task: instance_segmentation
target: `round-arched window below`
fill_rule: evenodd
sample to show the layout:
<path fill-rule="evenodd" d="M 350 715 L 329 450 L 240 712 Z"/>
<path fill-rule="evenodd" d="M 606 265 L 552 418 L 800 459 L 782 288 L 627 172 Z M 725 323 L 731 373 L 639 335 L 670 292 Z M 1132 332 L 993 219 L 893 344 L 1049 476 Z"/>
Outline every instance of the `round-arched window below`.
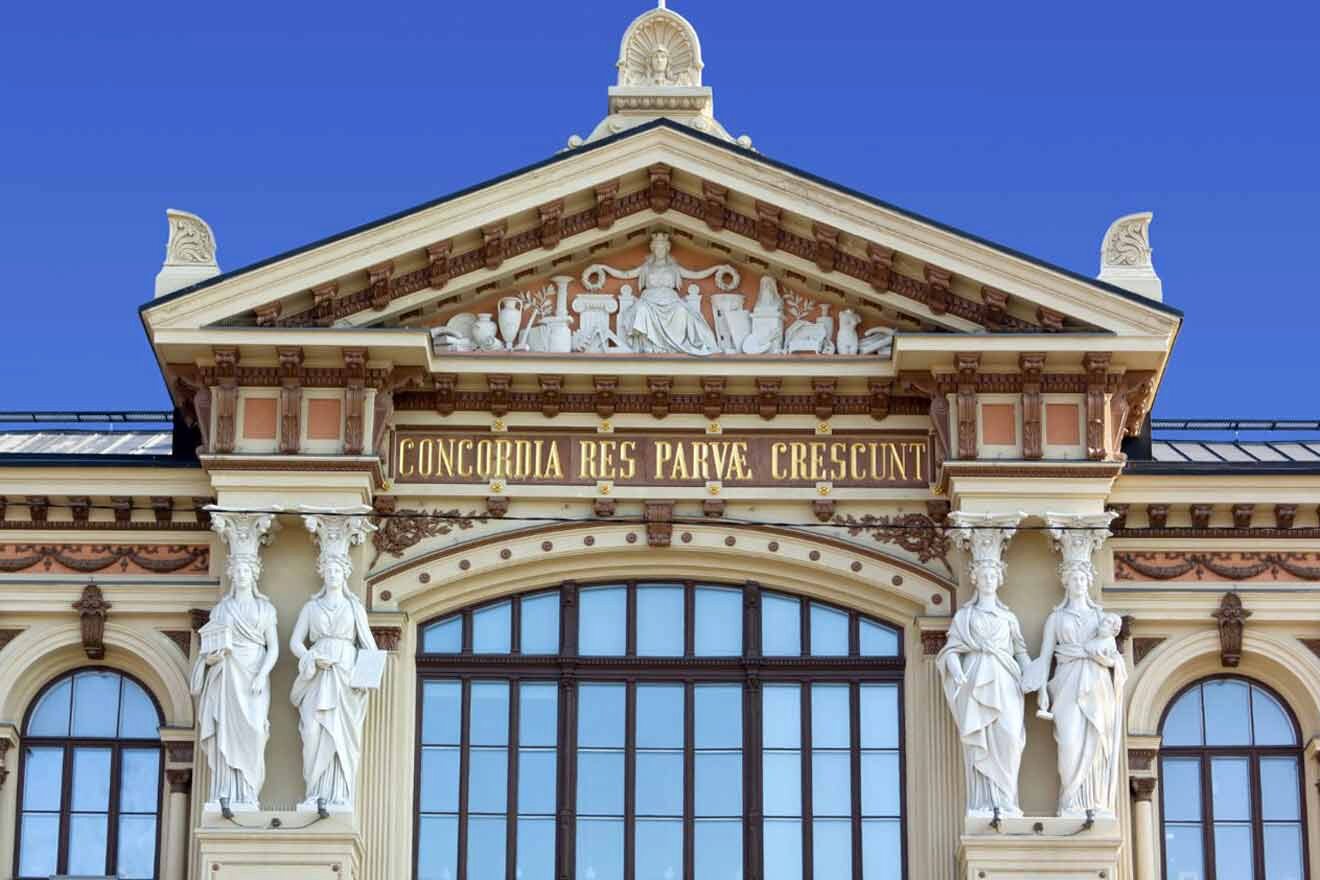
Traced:
<path fill-rule="evenodd" d="M 902 688 L 903 664 L 901 630 L 852 610 L 761 587 L 659 580 L 566 586 L 506 598 L 438 619 L 420 628 L 416 880 L 484 880 L 490 878 L 605 880 L 732 880 L 750 875 L 772 880 L 836 877 L 899 880 L 904 876 Z"/>
<path fill-rule="evenodd" d="M 1305 880 L 1305 800 L 1303 796 L 1300 739 L 1295 721 L 1281 700 L 1262 685 L 1242 678 L 1222 677 L 1196 683 L 1180 694 L 1166 712 L 1161 729 L 1160 773 L 1166 880 Z"/>
<path fill-rule="evenodd" d="M 153 880 L 157 875 L 161 781 L 160 713 L 153 699 L 137 682 L 113 670 L 97 668 L 74 672 L 49 684 L 30 709 L 24 730 L 20 778 L 15 877 L 44 879 L 54 875 L 114 876 L 123 880 Z"/>

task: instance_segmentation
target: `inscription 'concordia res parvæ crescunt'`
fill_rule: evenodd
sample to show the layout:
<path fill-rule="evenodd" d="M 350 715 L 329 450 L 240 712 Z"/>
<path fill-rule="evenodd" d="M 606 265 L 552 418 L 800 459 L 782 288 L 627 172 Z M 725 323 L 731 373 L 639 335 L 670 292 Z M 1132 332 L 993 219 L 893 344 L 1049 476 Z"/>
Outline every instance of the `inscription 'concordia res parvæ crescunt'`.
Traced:
<path fill-rule="evenodd" d="M 874 432 L 823 438 L 786 434 L 752 434 L 729 437 L 700 437 L 677 435 L 545 435 L 529 437 L 502 437 L 483 434 L 400 432 L 395 439 L 394 479 L 403 483 L 477 483 L 497 479 L 568 484 L 611 481 L 640 484 L 701 484 L 711 481 L 747 485 L 813 485 L 819 482 L 865 486 L 918 486 L 928 482 L 927 438 Z"/>

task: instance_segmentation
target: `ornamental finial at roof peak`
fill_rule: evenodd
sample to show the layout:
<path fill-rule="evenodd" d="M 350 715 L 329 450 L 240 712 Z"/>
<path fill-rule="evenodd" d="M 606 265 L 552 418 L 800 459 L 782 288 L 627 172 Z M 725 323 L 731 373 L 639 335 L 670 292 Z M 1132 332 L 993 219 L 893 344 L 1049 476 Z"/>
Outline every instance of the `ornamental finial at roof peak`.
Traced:
<path fill-rule="evenodd" d="M 713 116 L 713 91 L 702 83 L 703 64 L 699 38 L 693 26 L 683 17 L 667 7 L 666 0 L 658 0 L 658 5 L 639 16 L 629 25 L 623 36 L 616 65 L 618 72 L 616 84 L 609 89 L 608 116 L 595 127 L 585 142 L 591 142 L 660 117 L 668 118 L 709 134 L 750 149 L 751 139 L 745 135 L 735 140 Z M 585 141 L 575 135 L 569 139 L 569 149 L 580 145 Z"/>

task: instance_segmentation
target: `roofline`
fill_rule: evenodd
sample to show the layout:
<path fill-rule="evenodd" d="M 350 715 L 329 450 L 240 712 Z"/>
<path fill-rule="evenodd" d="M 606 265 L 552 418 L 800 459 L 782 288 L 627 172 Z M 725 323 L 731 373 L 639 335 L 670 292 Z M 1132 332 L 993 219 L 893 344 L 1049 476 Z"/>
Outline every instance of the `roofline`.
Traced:
<path fill-rule="evenodd" d="M 154 307 L 314 249 L 361 233 L 582 154 L 602 148 L 627 138 L 658 128 L 666 128 L 779 170 L 787 172 L 915 221 L 968 240 L 1139 304 L 1181 319 L 1185 314 L 1179 309 L 1049 262 L 903 208 L 862 192 L 665 118 L 659 118 L 571 150 L 561 151 L 543 160 L 353 228 L 207 279 L 144 303 L 139 308 L 145 324 L 145 313 Z"/>
<path fill-rule="evenodd" d="M 169 455 L 100 454 L 90 453 L 70 454 L 48 453 L 0 453 L 0 469 L 10 467 L 129 467 L 179 469 L 197 469 L 201 467 L 200 461 L 174 457 Z"/>
<path fill-rule="evenodd" d="M 1289 461 L 1285 462 L 1173 462 L 1150 460 L 1128 460 L 1124 470 L 1124 475 L 1216 476 L 1242 475 L 1247 476 L 1275 476 L 1320 475 L 1320 461 L 1312 462 Z"/>

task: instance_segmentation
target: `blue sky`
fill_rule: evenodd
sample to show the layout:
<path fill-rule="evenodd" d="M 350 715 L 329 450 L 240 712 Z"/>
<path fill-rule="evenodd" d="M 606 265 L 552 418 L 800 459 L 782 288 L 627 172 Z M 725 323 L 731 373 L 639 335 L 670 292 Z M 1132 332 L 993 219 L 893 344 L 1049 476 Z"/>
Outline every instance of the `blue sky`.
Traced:
<path fill-rule="evenodd" d="M 673 0 L 699 30 L 719 120 L 770 156 L 1083 273 L 1096 273 L 1100 239 L 1109 222 L 1122 213 L 1153 209 L 1155 258 L 1168 301 L 1188 314 L 1155 414 L 1159 416 L 1317 417 L 1315 352 L 1320 315 L 1312 264 L 1319 235 L 1320 35 L 1314 4 L 1146 4 L 822 2 Z M 0 13 L 0 260 L 6 321 L 0 331 L 0 409 L 164 407 L 166 394 L 137 316 L 163 256 L 167 206 L 198 212 L 216 229 L 221 266 L 231 269 L 544 158 L 602 118 L 620 34 L 647 1 L 268 3 L 16 3 Z"/>

